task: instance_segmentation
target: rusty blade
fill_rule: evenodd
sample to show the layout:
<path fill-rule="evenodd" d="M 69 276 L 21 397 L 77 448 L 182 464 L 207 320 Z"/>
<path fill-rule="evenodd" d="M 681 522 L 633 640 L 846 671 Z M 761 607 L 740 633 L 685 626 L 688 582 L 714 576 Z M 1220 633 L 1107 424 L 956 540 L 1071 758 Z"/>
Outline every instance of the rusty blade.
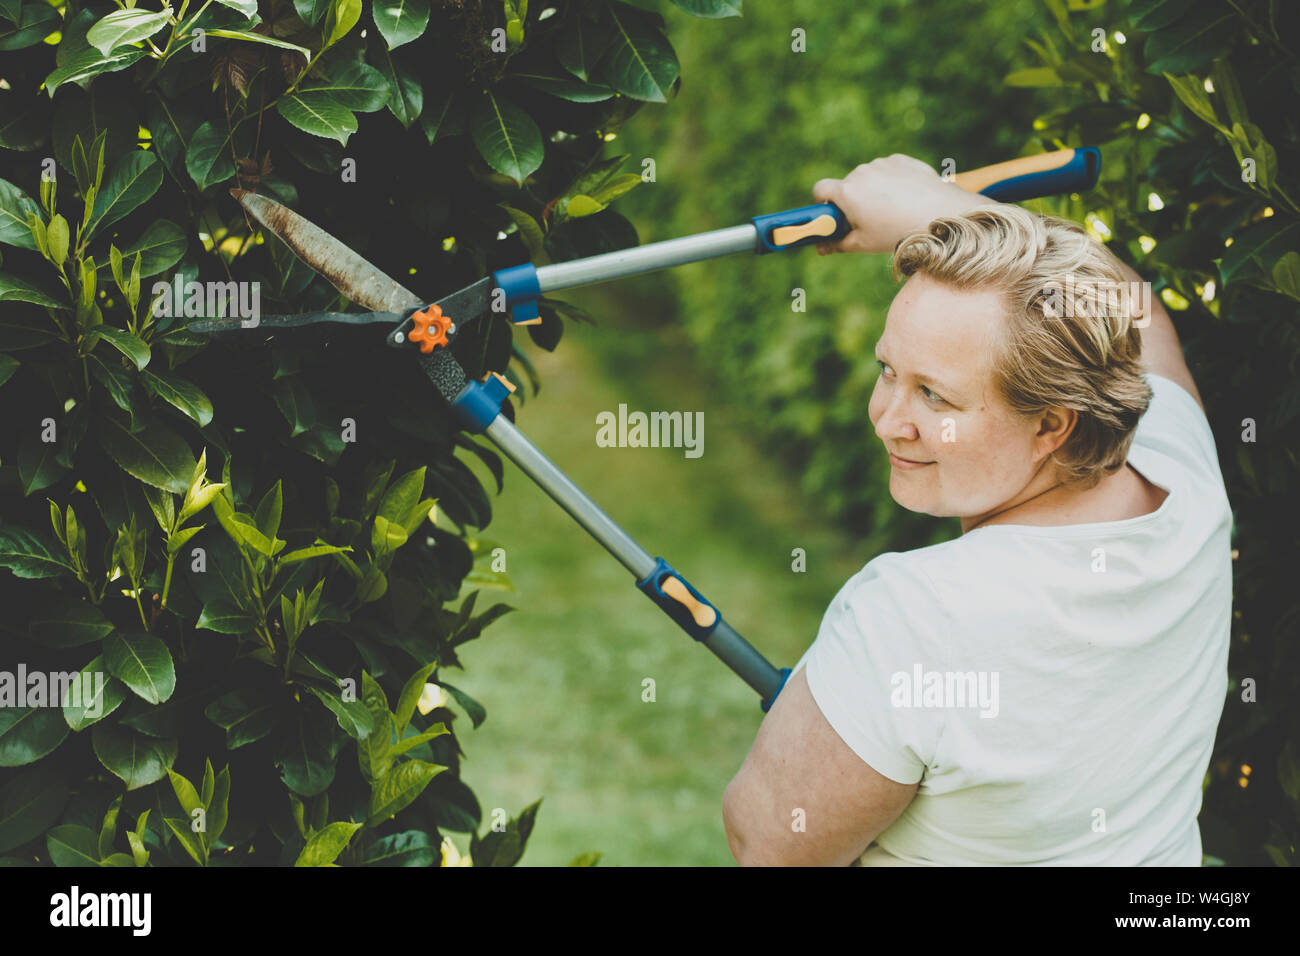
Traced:
<path fill-rule="evenodd" d="M 364 308 L 376 311 L 402 313 L 425 302 L 357 254 L 336 238 L 298 214 L 272 199 L 244 189 L 230 189 L 231 193 L 256 220 L 282 240 L 300 260 L 325 278 L 346 297 Z"/>

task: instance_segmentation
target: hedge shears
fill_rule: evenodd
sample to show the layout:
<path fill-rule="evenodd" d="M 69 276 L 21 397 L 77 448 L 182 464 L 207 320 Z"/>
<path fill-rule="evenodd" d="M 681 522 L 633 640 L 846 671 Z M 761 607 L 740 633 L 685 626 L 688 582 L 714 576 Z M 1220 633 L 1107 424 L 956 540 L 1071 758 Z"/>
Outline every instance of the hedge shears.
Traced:
<path fill-rule="evenodd" d="M 388 326 L 387 347 L 412 353 L 466 432 L 482 433 L 634 575 L 635 585 L 689 635 L 710 650 L 760 695 L 762 711 L 770 709 L 791 671 L 773 665 L 726 622 L 717 609 L 678 570 L 634 540 L 500 412 L 503 403 L 515 387 L 500 372 L 490 371 L 480 381 L 472 380 L 448 347 L 458 334 L 490 312 L 504 313 L 514 326 L 541 323 L 537 301 L 543 294 L 739 252 L 764 254 L 840 238 L 852 228 L 839 208 L 829 202 L 756 217 L 746 224 L 540 267 L 528 263 L 503 269 L 433 302 L 415 295 L 332 236 L 282 204 L 249 190 L 230 191 L 249 214 L 286 244 L 301 261 L 328 280 L 345 298 L 373 312 L 325 312 L 260 317 L 259 327 L 286 328 L 325 323 Z M 959 186 L 998 201 L 1011 202 L 1089 189 L 1097 182 L 1102 158 L 1096 148 L 1079 148 L 1021 158 L 959 174 L 953 179 Z M 231 332 L 248 327 L 240 317 L 195 320 L 187 326 L 199 333 Z"/>

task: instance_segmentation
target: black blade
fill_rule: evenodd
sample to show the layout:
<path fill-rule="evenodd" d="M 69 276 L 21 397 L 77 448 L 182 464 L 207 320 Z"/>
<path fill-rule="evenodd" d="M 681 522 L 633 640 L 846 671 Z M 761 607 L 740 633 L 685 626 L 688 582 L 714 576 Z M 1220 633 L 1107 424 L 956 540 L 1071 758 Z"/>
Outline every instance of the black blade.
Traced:
<path fill-rule="evenodd" d="M 213 333 L 262 328 L 293 328 L 325 323 L 352 325 L 397 324 L 403 320 L 403 314 L 391 312 L 346 313 L 340 312 L 319 312 L 315 313 L 268 315 L 246 320 L 237 316 L 231 317 L 195 319 L 187 324 L 187 330 L 198 333 Z"/>

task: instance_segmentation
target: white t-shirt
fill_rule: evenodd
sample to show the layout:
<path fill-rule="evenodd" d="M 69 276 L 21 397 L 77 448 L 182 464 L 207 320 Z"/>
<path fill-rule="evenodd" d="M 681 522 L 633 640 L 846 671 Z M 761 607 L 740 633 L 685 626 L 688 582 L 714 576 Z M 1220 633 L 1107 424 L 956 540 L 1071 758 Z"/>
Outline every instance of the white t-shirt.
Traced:
<path fill-rule="evenodd" d="M 800 661 L 816 703 L 840 737 L 877 772 L 900 783 L 920 783 L 915 799 L 862 857 L 862 865 L 1202 865 L 1198 819 L 1204 778 L 1225 699 L 1232 592 L 1230 537 L 1232 518 L 1208 420 L 1188 393 L 1169 379 L 1147 374 L 1154 396 L 1136 431 L 1128 461 L 1169 495 L 1155 513 L 1119 521 L 1052 527 L 991 525 L 935 546 L 877 556 L 845 584 L 826 611 L 818 636 Z"/>

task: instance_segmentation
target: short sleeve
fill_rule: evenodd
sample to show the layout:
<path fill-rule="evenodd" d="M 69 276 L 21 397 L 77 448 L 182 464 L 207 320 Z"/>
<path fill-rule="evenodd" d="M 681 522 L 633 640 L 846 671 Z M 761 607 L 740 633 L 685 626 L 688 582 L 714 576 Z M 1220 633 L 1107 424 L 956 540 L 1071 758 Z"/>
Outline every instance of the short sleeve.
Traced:
<path fill-rule="evenodd" d="M 1222 477 L 1212 431 L 1204 413 L 1188 391 L 1171 380 L 1148 372 L 1145 377 L 1154 394 L 1147 411 L 1140 419 L 1134 435 L 1133 445 L 1160 453 L 1203 475 L 1209 476 L 1222 486 Z"/>
<path fill-rule="evenodd" d="M 828 607 L 816 638 L 794 670 L 804 667 L 813 699 L 834 730 L 855 753 L 880 774 L 904 785 L 919 782 L 933 758 L 944 719 L 943 709 L 914 707 L 909 688 L 917 673 L 942 669 L 948 662 L 948 614 L 922 570 L 905 555 L 890 552 L 877 557 L 848 581 Z"/>

